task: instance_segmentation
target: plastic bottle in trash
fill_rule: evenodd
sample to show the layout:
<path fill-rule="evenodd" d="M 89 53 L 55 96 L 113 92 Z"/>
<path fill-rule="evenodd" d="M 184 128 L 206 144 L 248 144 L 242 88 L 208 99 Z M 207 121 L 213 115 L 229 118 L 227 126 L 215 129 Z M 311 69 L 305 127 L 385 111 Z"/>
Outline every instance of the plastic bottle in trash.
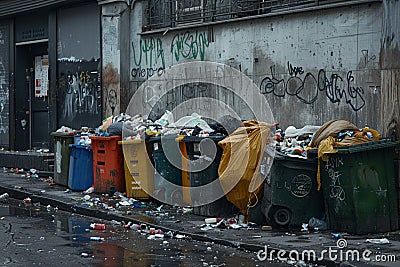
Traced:
<path fill-rule="evenodd" d="M 8 193 L 3 193 L 5 194 L 0 195 L 0 202 L 4 202 L 8 201 L 9 195 Z"/>
<path fill-rule="evenodd" d="M 106 225 L 105 224 L 97 223 L 93 223 L 89 226 L 94 230 L 104 230 L 106 229 Z"/>

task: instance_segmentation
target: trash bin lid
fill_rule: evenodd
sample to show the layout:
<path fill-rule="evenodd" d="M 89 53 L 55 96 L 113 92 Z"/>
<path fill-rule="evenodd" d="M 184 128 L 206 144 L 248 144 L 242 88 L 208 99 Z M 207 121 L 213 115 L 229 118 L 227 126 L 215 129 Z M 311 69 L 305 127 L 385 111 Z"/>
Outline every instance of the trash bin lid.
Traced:
<path fill-rule="evenodd" d="M 51 132 L 50 134 L 51 136 L 62 137 L 69 137 L 73 138 L 75 133 L 76 132 L 71 132 L 67 133 L 63 132 Z"/>
<path fill-rule="evenodd" d="M 384 139 L 374 142 L 368 142 L 360 144 L 342 147 L 335 147 L 333 148 L 337 149 L 337 153 L 347 154 L 352 153 L 356 153 L 361 152 L 378 149 L 395 147 L 396 146 L 400 145 L 400 141 L 392 141 L 389 139 Z"/>

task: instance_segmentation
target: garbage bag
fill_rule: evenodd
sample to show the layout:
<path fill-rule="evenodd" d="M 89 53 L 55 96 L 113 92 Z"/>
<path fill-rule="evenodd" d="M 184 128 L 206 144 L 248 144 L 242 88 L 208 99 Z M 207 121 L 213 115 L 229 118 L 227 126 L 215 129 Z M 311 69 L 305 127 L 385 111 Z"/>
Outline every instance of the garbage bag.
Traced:
<path fill-rule="evenodd" d="M 333 120 L 326 123 L 318 130 L 308 148 L 306 149 L 318 148 L 318 158 L 326 162 L 328 161 L 328 155 L 333 153 L 337 153 L 337 149 L 335 147 L 349 146 L 373 141 L 379 141 L 380 135 L 376 130 L 366 127 L 360 131 L 355 125 L 347 121 L 343 120 Z M 356 131 L 355 135 L 349 136 L 345 136 L 344 140 L 339 141 L 335 140 L 335 136 L 340 132 L 344 130 L 349 130 Z M 317 179 L 317 183 L 318 185 L 317 190 L 320 190 L 321 186 L 320 169 L 320 161 L 318 160 Z M 372 135 L 372 139 L 368 136 L 368 135 Z"/>
<path fill-rule="evenodd" d="M 210 133 L 214 131 L 207 123 L 207 122 L 203 120 L 199 114 L 195 113 L 194 113 L 189 116 L 185 116 L 181 118 L 174 123 L 172 123 L 171 122 L 170 127 L 183 128 L 188 127 L 193 128 L 197 126 L 201 128 L 201 129 Z"/>
<path fill-rule="evenodd" d="M 170 124 L 174 123 L 174 117 L 172 113 L 168 110 L 166 110 L 164 114 L 159 119 L 155 121 L 155 123 L 160 125 L 164 127 L 164 126 L 168 126 Z"/>
<path fill-rule="evenodd" d="M 122 136 L 122 134 L 123 122 L 114 122 L 109 125 L 107 129 L 107 134 L 108 132 L 109 136 Z"/>
<path fill-rule="evenodd" d="M 318 147 L 319 143 L 323 140 L 330 136 L 335 136 L 340 132 L 344 130 L 358 130 L 358 129 L 355 125 L 348 121 L 344 120 L 331 120 L 322 125 L 320 129 L 316 132 L 310 144 L 310 147 Z"/>
<path fill-rule="evenodd" d="M 264 122 L 258 122 L 253 120 L 243 122 L 244 127 L 240 127 L 230 135 L 218 143 L 222 147 L 223 151 L 218 171 L 220 183 L 228 200 L 236 206 L 244 215 L 248 215 L 248 207 L 255 205 L 254 203 L 261 197 L 262 191 L 263 178 L 259 170 L 264 148 L 266 144 L 272 142 L 272 137 L 270 133 L 272 125 Z"/>

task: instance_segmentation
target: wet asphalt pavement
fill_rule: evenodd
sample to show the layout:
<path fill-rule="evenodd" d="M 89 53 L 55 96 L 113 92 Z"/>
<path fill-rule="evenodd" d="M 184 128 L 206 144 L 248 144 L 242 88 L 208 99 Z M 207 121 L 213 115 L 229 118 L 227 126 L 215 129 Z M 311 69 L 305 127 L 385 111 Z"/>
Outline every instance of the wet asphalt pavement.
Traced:
<path fill-rule="evenodd" d="M 185 238 L 181 239 L 170 239 L 148 240 L 147 236 L 125 228 L 116 222 L 101 221 L 97 219 L 61 211 L 49 206 L 41 206 L 37 204 L 27 204 L 22 201 L 10 199 L 8 203 L 0 203 L 0 243 L 0 266 L 289 266 L 285 263 L 279 262 L 260 262 L 254 252 L 243 251 L 233 248 L 210 243 L 200 242 Z M 90 223 L 106 223 L 106 230 L 90 230 Z M 90 240 L 99 237 L 101 241 Z"/>

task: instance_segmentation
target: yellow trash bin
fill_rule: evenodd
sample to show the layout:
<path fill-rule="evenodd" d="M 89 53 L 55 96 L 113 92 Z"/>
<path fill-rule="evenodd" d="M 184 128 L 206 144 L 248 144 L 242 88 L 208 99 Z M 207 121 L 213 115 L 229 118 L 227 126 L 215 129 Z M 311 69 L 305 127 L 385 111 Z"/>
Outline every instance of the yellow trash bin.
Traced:
<path fill-rule="evenodd" d="M 124 158 L 125 179 L 126 185 L 126 189 L 127 197 L 132 197 L 138 199 L 144 200 L 152 198 L 150 194 L 152 194 L 154 190 L 154 173 L 155 171 L 151 159 L 151 152 L 149 148 L 148 143 L 144 140 L 140 139 L 134 140 L 124 140 L 119 142 L 122 146 Z"/>

